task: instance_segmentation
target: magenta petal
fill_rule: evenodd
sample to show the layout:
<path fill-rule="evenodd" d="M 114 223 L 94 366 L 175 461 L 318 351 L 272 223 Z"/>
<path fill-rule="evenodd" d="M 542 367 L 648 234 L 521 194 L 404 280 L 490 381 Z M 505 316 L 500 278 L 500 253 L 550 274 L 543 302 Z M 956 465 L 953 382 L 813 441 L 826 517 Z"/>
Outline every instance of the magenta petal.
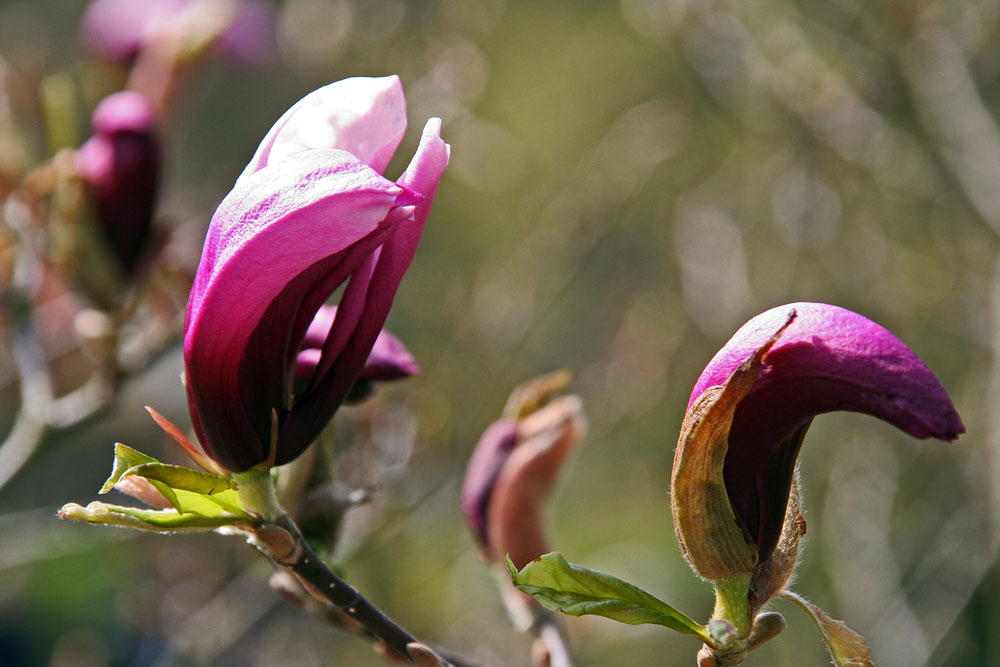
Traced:
<path fill-rule="evenodd" d="M 487 513 L 491 494 L 502 469 L 517 444 L 518 432 L 517 423 L 511 419 L 501 419 L 490 425 L 484 433 L 473 452 L 466 470 L 461 491 L 461 506 L 469 528 L 484 548 L 488 546 Z"/>
<path fill-rule="evenodd" d="M 440 119 L 429 119 L 419 146 L 410 164 L 398 182 L 400 186 L 424 196 L 409 219 L 402 222 L 379 249 L 364 300 L 364 316 L 352 330 L 346 343 L 318 384 L 314 385 L 281 427 L 280 440 L 290 442 L 312 441 L 327 422 L 334 406 L 339 405 L 364 366 L 374 343 L 383 326 L 402 278 L 412 259 L 431 208 L 439 181 L 448 162 L 449 146 L 440 139 Z M 327 363 L 325 350 L 323 363 Z"/>
<path fill-rule="evenodd" d="M 287 410 L 287 354 L 292 328 L 303 298 L 322 276 L 333 273 L 345 280 L 393 230 L 385 221 L 401 189 L 346 152 L 326 149 L 301 152 L 282 161 L 279 169 L 265 169 L 241 179 L 214 215 L 188 307 L 185 335 L 188 398 L 197 433 L 208 454 L 228 469 L 241 472 L 267 458 L 272 409 L 282 418 Z M 292 444 L 278 456 L 289 461 L 312 441 Z"/>
<path fill-rule="evenodd" d="M 268 165 L 301 151 L 323 148 L 337 148 L 351 153 L 380 173 L 385 170 L 405 132 L 406 126 L 406 103 L 399 77 L 393 76 L 378 78 L 354 77 L 329 84 L 307 95 L 285 112 L 268 132 L 242 174 L 240 180 Z"/>
<path fill-rule="evenodd" d="M 813 303 L 795 303 L 770 310 L 748 321 L 712 359 L 695 385 L 688 407 L 709 387 L 724 384 L 735 369 L 778 330 L 793 308 L 798 314 L 764 360 L 759 378 L 736 410 L 730 434 L 724 474 L 729 496 L 734 508 L 757 539 L 763 558 L 780 533 L 788 490 L 784 487 L 776 500 L 770 492 L 775 479 L 789 476 L 797 451 L 788 450 L 789 438 L 818 414 L 838 410 L 862 412 L 881 418 L 915 437 L 951 440 L 966 431 L 945 390 L 917 355 L 887 329 L 858 314 L 836 306 Z"/>

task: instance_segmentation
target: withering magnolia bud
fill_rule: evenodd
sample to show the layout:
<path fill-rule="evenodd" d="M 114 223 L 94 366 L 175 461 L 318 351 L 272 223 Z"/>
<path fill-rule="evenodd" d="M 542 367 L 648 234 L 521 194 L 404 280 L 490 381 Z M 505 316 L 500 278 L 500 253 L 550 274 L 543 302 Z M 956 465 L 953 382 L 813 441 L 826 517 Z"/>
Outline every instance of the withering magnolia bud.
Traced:
<path fill-rule="evenodd" d="M 543 507 L 559 472 L 575 446 L 586 433 L 586 423 L 581 400 L 575 394 L 557 398 L 519 418 L 505 418 L 495 422 L 487 429 L 473 453 L 467 469 L 462 488 L 462 506 L 468 525 L 489 559 L 499 563 L 507 553 L 519 569 L 548 551 L 543 524 Z M 520 409 L 507 412 L 520 413 Z"/>
<path fill-rule="evenodd" d="M 778 591 L 790 577 L 797 549 L 797 533 L 802 527 L 796 501 L 790 504 L 796 459 L 813 416 L 836 410 L 864 412 L 888 421 L 915 437 L 953 440 L 965 429 L 945 391 L 916 354 L 885 328 L 851 311 L 827 304 L 797 303 L 770 310 L 746 323 L 706 367 L 692 394 L 676 452 L 672 477 L 672 506 L 678 539 L 692 567 L 704 578 L 713 580 L 756 571 L 753 585 L 759 587 L 757 607 Z"/>
<path fill-rule="evenodd" d="M 93 135 L 76 153 L 78 171 L 90 191 L 99 224 L 115 256 L 126 273 L 130 273 L 140 261 L 152 220 L 157 195 L 160 170 L 160 150 L 155 128 L 156 120 L 152 105 L 139 93 L 125 91 L 108 96 L 95 109 L 92 119 Z"/>
<path fill-rule="evenodd" d="M 796 601 L 814 616 L 838 664 L 871 665 L 864 638 L 786 591 L 796 565 L 801 537 L 807 529 L 802 514 L 796 463 L 807 429 L 816 415 L 836 410 L 864 412 L 880 418 L 916 437 L 952 440 L 966 430 L 945 391 L 920 359 L 889 331 L 856 313 L 825 304 L 798 303 L 768 311 L 745 324 L 706 367 L 691 396 L 675 455 L 671 479 L 671 502 L 676 534 L 686 559 L 700 576 L 716 583 L 716 607 L 710 627 L 732 620 L 737 636 L 703 648 L 698 657 L 701 667 L 718 667 L 741 664 L 744 655 L 780 632 L 785 622 L 774 614 L 760 613 L 767 601 L 779 595 Z"/>

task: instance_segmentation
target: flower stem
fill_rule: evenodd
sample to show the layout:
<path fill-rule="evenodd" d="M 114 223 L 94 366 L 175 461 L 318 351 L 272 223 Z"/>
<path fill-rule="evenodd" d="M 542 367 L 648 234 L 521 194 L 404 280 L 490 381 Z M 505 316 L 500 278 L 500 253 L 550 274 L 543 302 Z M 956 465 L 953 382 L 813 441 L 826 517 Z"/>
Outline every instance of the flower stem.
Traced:
<path fill-rule="evenodd" d="M 296 525 L 278 503 L 270 475 L 267 471 L 251 470 L 234 475 L 237 482 L 240 499 L 246 509 L 261 516 L 264 524 L 254 530 L 252 542 L 277 565 L 292 573 L 302 583 L 312 596 L 335 607 L 347 616 L 356 621 L 389 650 L 409 662 L 415 662 L 409 648 L 415 644 L 424 645 L 378 609 L 351 586 L 335 574 L 311 549 Z"/>
<path fill-rule="evenodd" d="M 712 621 L 723 621 L 731 624 L 736 634 L 735 639 L 745 639 L 748 635 L 751 627 L 749 595 L 750 574 L 738 574 L 714 581 L 716 598 L 712 617 Z"/>

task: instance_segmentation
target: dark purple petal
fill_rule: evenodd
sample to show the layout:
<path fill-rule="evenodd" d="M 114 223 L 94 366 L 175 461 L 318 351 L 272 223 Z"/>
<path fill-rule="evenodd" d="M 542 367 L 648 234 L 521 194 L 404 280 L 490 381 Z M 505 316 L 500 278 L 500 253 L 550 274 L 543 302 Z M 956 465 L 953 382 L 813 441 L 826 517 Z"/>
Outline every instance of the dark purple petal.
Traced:
<path fill-rule="evenodd" d="M 483 434 L 472 454 L 464 476 L 461 494 L 461 505 L 469 528 L 484 548 L 488 548 L 487 517 L 490 498 L 500 472 L 516 446 L 518 435 L 517 423 L 510 419 L 501 419 L 490 425 Z"/>
<path fill-rule="evenodd" d="M 769 310 L 746 323 L 709 363 L 693 390 L 688 407 L 709 387 L 724 384 L 734 370 L 779 329 L 793 308 L 798 315 L 765 358 L 757 381 L 735 411 L 724 472 L 727 490 L 734 508 L 757 541 L 762 560 L 771 552 L 780 532 L 791 474 L 801 439 L 794 437 L 818 414 L 838 410 L 863 412 L 885 420 L 917 438 L 954 439 L 966 430 L 944 389 L 915 353 L 885 328 L 853 312 L 835 306 L 813 303 L 796 303 Z"/>
<path fill-rule="evenodd" d="M 365 380 L 384 381 L 404 378 L 419 372 L 419 367 L 410 353 L 399 339 L 383 328 L 376 339 L 358 379 Z M 325 306 L 320 308 L 306 332 L 302 347 L 296 356 L 295 371 L 296 379 L 308 381 L 312 378 L 323 354 L 323 347 L 331 331 L 337 311 L 336 306 Z"/>
<path fill-rule="evenodd" d="M 150 103 L 141 94 L 126 91 L 114 94 L 102 101 L 95 109 L 92 120 L 94 134 L 76 153 L 77 168 L 92 195 L 98 220 L 111 247 L 126 273 L 131 272 L 139 262 L 152 220 L 158 188 L 160 165 L 160 151 L 155 129 L 155 113 Z"/>

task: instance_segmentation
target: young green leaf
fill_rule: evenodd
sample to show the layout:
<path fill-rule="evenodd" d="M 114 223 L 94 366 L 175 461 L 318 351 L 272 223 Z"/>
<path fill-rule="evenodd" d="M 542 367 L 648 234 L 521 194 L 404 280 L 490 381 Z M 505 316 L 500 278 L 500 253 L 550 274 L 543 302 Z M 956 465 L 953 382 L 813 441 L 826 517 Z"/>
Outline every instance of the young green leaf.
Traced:
<path fill-rule="evenodd" d="M 246 522 L 242 516 L 221 512 L 214 516 L 208 517 L 192 513 L 181 514 L 173 510 L 153 510 L 107 504 L 95 501 L 84 507 L 74 503 L 67 504 L 60 509 L 59 514 L 61 518 L 105 525 L 113 525 L 147 531 L 162 532 L 170 532 L 190 530 L 211 530 L 224 525 Z"/>
<path fill-rule="evenodd" d="M 115 443 L 115 456 L 112 473 L 106 481 L 98 493 L 105 494 L 111 491 L 115 485 L 128 470 L 138 465 L 149 463 L 158 463 L 157 460 L 121 443 Z"/>
<path fill-rule="evenodd" d="M 133 466 L 124 472 L 121 476 L 137 475 L 152 481 L 158 481 L 175 490 L 184 490 L 207 495 L 215 494 L 235 487 L 235 482 L 230 478 L 181 466 L 161 463 L 153 461 Z"/>
<path fill-rule="evenodd" d="M 529 563 L 519 573 L 508 556 L 506 563 L 514 584 L 521 591 L 532 596 L 545 607 L 574 616 L 587 614 L 603 616 L 626 624 L 659 624 L 679 632 L 697 637 L 707 644 L 713 643 L 706 630 L 686 615 L 641 589 L 610 575 L 568 563 L 560 553 L 549 553 Z"/>
<path fill-rule="evenodd" d="M 158 511 L 123 507 L 99 503 L 75 510 L 65 517 L 97 523 L 110 523 L 148 529 L 141 525 L 133 525 L 135 520 L 172 530 L 175 525 L 200 526 L 201 522 L 210 527 L 231 523 L 238 520 L 251 520 L 251 516 L 243 507 L 235 490 L 236 483 L 230 478 L 177 465 L 165 464 L 121 443 L 116 443 L 115 460 L 112 474 L 99 492 L 107 493 L 121 480 L 132 476 L 145 479 L 157 489 L 171 505 L 174 511 Z M 79 510 L 93 510 L 85 515 Z"/>

